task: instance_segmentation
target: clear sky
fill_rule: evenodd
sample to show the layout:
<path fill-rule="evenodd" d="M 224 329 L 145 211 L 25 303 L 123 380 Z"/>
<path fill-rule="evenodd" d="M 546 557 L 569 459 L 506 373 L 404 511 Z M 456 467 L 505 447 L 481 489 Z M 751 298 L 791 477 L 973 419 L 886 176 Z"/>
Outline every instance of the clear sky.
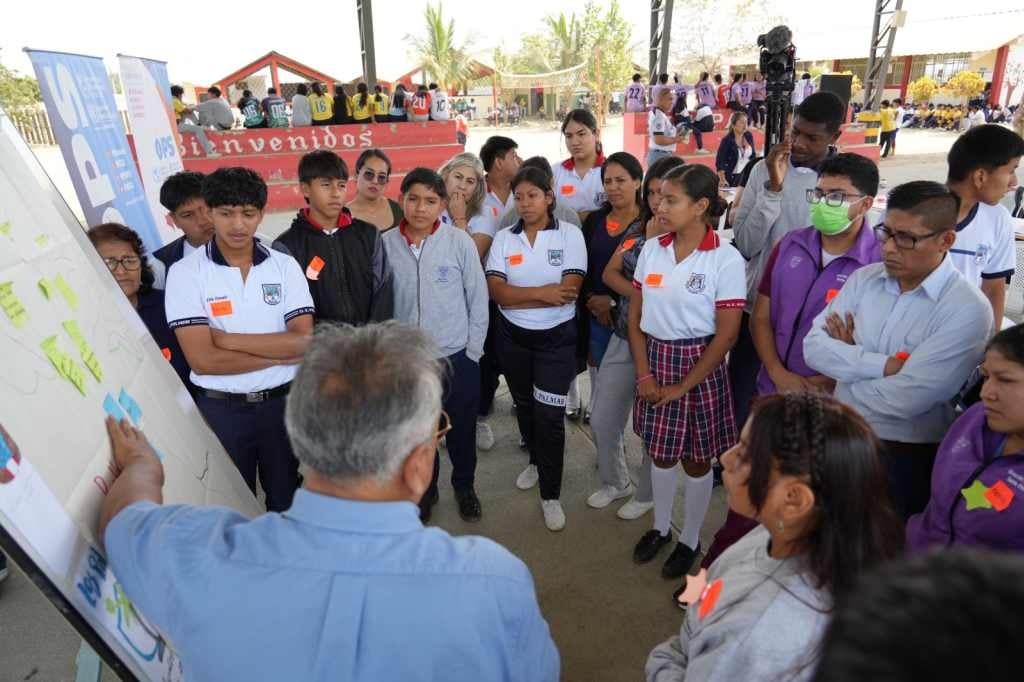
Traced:
<path fill-rule="evenodd" d="M 0 22 L 0 62 L 25 73 L 32 73 L 23 46 L 104 56 L 111 70 L 117 69 L 114 57 L 118 52 L 168 61 L 171 80 L 205 84 L 222 77 L 273 49 L 346 81 L 361 73 L 359 43 L 354 0 L 303 0 L 299 2 L 185 3 L 186 9 L 175 12 L 178 3 L 137 0 L 51 0 L 38 3 L 6 1 Z M 554 9 L 581 13 L 586 0 L 512 0 L 443 0 L 445 15 L 454 19 L 458 36 L 471 36 L 473 49 L 486 53 L 499 44 L 514 51 L 522 34 L 540 29 L 542 17 Z M 378 77 L 391 79 L 410 69 L 408 34 L 422 32 L 424 0 L 373 0 Z M 776 3 L 795 30 L 798 46 L 800 29 L 821 30 L 841 20 L 834 7 L 849 8 L 849 25 L 870 25 L 874 0 L 829 1 L 811 0 L 781 0 Z M 904 8 L 918 15 L 945 16 L 1019 7 L 1020 0 L 975 0 L 967 6 L 960 0 L 905 0 Z M 645 0 L 620 0 L 625 15 L 632 24 L 637 63 L 646 64 L 646 44 L 649 28 L 649 2 Z M 676 0 L 675 21 L 686 21 L 685 0 Z"/>

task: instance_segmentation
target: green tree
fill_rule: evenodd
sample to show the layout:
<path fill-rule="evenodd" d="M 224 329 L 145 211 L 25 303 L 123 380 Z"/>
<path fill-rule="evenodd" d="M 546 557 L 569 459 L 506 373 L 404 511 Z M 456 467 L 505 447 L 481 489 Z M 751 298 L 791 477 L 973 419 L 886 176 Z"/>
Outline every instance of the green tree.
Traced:
<path fill-rule="evenodd" d="M 413 56 L 425 73 L 441 87 L 446 89 L 454 85 L 464 85 L 472 76 L 472 60 L 468 57 L 469 41 L 457 42 L 455 34 L 454 20 L 445 20 L 441 6 L 428 3 L 424 13 L 424 35 L 420 37 L 409 35 L 405 36 L 413 45 Z"/>
<path fill-rule="evenodd" d="M 757 50 L 756 37 L 785 21 L 776 10 L 777 0 L 689 0 L 684 4 L 677 3 L 674 17 L 670 44 L 673 62 L 679 65 L 682 71 L 691 72 L 706 71 L 710 74 L 721 73 L 731 58 L 743 58 L 749 61 L 749 55 Z"/>
<path fill-rule="evenodd" d="M 631 24 L 622 16 L 618 0 L 612 0 L 604 10 L 595 0 L 587 0 L 582 21 L 582 37 L 581 54 L 586 56 L 585 84 L 593 92 L 599 126 L 603 125 L 611 93 L 624 87 L 633 72 L 632 53 Z"/>
<path fill-rule="evenodd" d="M 18 72 L 0 64 L 0 104 L 9 112 L 18 111 L 29 107 L 36 103 L 41 101 L 41 95 L 38 83 L 34 78 L 20 75 Z"/>

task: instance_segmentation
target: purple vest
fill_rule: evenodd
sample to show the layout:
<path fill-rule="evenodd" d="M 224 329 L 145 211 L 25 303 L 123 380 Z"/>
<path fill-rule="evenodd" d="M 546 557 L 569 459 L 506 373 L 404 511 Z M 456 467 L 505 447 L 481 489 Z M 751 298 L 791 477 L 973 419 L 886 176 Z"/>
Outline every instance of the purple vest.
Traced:
<path fill-rule="evenodd" d="M 940 445 L 932 474 L 930 499 L 925 511 L 910 518 L 907 525 L 907 552 L 913 554 L 920 553 L 933 546 L 943 546 L 950 544 L 979 546 L 1002 550 L 1024 551 L 1024 453 L 1001 453 L 1007 435 L 991 431 L 987 426 L 983 403 L 971 407 L 953 424 Z M 985 490 L 994 486 L 1013 493 L 1007 506 L 1000 511 L 985 496 Z M 982 505 L 968 510 L 968 501 L 960 490 L 974 487 L 973 499 Z"/>
<path fill-rule="evenodd" d="M 820 234 L 813 226 L 790 232 L 778 243 L 779 252 L 771 274 L 770 315 L 778 355 L 786 369 L 802 376 L 819 374 L 805 363 L 803 349 L 803 342 L 815 318 L 825 307 L 830 299 L 830 291 L 841 289 L 850 274 L 868 264 L 881 261 L 880 245 L 866 221 L 862 225 L 857 240 L 846 254 L 838 257 L 822 270 L 822 243 Z M 776 393 L 775 386 L 762 365 L 758 376 L 757 387 L 758 396 Z"/>

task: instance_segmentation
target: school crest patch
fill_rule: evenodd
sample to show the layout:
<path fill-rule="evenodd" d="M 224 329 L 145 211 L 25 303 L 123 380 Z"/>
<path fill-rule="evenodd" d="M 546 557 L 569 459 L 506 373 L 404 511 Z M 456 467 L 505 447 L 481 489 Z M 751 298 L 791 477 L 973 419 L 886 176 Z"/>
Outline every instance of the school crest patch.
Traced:
<path fill-rule="evenodd" d="M 436 283 L 448 283 L 450 276 L 450 266 L 439 266 L 437 269 L 437 274 Z"/>
<path fill-rule="evenodd" d="M 691 293 L 698 294 L 704 291 L 705 287 L 705 275 L 700 273 L 692 273 L 686 285 L 687 290 Z"/>
<path fill-rule="evenodd" d="M 269 305 L 278 305 L 282 299 L 282 286 L 278 283 L 273 284 L 262 284 L 264 302 Z"/>
<path fill-rule="evenodd" d="M 795 268 L 799 266 L 802 261 L 802 257 L 797 255 L 792 257 L 789 264 L 789 268 Z"/>
<path fill-rule="evenodd" d="M 547 252 L 548 262 L 550 266 L 558 267 L 563 265 L 563 249 L 549 249 Z"/>

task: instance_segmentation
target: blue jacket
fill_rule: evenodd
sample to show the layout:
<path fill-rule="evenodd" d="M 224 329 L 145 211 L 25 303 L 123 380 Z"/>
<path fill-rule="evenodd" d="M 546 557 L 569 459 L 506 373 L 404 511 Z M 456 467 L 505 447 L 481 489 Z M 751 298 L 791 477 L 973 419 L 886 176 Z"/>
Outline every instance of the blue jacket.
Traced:
<path fill-rule="evenodd" d="M 716 157 L 716 171 L 724 171 L 729 186 L 736 186 L 736 180 L 738 180 L 738 174 L 734 174 L 735 167 L 739 158 L 739 149 L 734 136 L 731 132 L 727 131 L 719 145 Z M 750 131 L 746 131 L 743 136 L 753 150 L 752 158 L 757 156 L 753 135 Z"/>

